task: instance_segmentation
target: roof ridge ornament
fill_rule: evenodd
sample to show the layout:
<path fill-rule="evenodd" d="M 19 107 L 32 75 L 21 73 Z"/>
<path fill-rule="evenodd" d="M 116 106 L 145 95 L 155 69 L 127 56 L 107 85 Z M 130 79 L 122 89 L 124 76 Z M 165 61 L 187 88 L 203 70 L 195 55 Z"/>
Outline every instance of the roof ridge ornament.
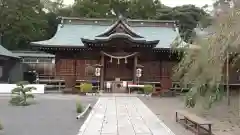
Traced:
<path fill-rule="evenodd" d="M 114 10 L 115 9 L 111 9 L 111 11 L 110 11 L 112 15 L 116 16 L 116 14 Z"/>
<path fill-rule="evenodd" d="M 118 20 L 123 21 L 123 22 L 127 19 L 120 13 L 119 12 L 118 19 Z"/>
<path fill-rule="evenodd" d="M 123 15 L 121 14 L 119 14 L 118 19 L 121 20 L 123 19 Z"/>
<path fill-rule="evenodd" d="M 115 9 L 111 9 L 110 11 L 112 15 L 117 16 L 118 16 L 118 20 L 120 20 L 124 21 L 125 20 L 122 14 L 118 12 L 117 14 L 114 10 Z"/>

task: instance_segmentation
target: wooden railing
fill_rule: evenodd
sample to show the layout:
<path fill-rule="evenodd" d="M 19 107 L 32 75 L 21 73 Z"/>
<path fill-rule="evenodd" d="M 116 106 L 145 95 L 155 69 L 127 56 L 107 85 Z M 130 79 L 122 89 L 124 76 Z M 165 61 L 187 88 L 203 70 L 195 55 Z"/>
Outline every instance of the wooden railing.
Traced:
<path fill-rule="evenodd" d="M 42 84 L 46 84 L 46 89 L 49 90 L 54 90 L 63 91 L 61 90 L 65 89 L 65 80 L 63 76 L 74 76 L 76 75 L 72 75 L 68 74 L 69 75 L 64 74 L 66 75 L 57 76 L 47 75 L 40 75 L 38 80 L 37 83 Z M 75 81 L 76 85 L 75 83 L 75 88 L 80 89 L 80 84 L 84 82 L 93 82 L 90 80 L 97 80 L 94 82 L 98 83 L 99 81 L 94 78 L 94 77 L 90 79 L 90 77 L 84 77 L 84 78 L 80 80 L 77 80 Z M 98 89 L 99 86 L 93 86 L 94 89 Z"/>
<path fill-rule="evenodd" d="M 40 75 L 37 83 L 43 84 L 47 84 L 46 86 L 47 90 L 56 90 L 60 91 L 65 88 L 65 81 L 64 77 L 71 76 L 76 76 L 72 74 L 65 74 L 63 75 L 54 75 L 56 76 L 50 75 Z M 160 82 L 162 78 L 171 78 L 168 76 L 156 76 L 148 79 L 151 81 L 149 81 L 145 81 L 140 78 L 139 83 L 142 84 L 152 84 L 154 87 L 155 91 L 160 91 L 161 89 L 161 82 Z M 86 77 L 82 77 L 81 80 L 76 80 L 76 82 L 75 87 L 79 89 L 80 84 L 83 82 L 92 82 L 92 80 L 95 80 L 95 82 L 99 82 L 99 78 L 95 77 L 91 77 L 85 76 Z M 94 86 L 96 90 L 99 86 Z M 152 81 L 150 80 L 154 80 Z"/>

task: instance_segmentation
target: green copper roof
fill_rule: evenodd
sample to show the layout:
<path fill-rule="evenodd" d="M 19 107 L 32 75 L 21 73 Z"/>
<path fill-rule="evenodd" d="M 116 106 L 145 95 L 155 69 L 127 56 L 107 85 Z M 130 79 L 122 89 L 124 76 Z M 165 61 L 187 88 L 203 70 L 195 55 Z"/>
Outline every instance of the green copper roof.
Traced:
<path fill-rule="evenodd" d="M 133 30 L 140 34 L 140 35 L 145 37 L 146 39 L 151 40 L 160 40 L 158 46 L 157 44 L 156 48 L 171 48 L 171 45 L 178 36 L 179 38 L 179 34 L 177 29 L 165 27 L 133 27 Z"/>
<path fill-rule="evenodd" d="M 75 23 L 71 24 L 72 23 L 68 23 L 66 24 L 61 24 L 58 26 L 58 30 L 53 38 L 44 41 L 32 42 L 32 46 L 33 45 L 48 47 L 83 47 L 84 45 L 81 40 L 82 38 L 85 39 L 96 39 L 96 36 L 100 35 L 106 31 L 111 28 L 111 24 L 104 25 L 94 24 L 82 24 L 84 23 L 79 24 Z M 172 43 L 173 43 L 176 38 L 180 36 L 179 35 L 177 28 L 170 27 L 154 26 L 147 26 L 141 25 L 143 26 L 137 25 L 130 25 L 131 30 L 135 32 L 137 34 L 143 36 L 142 40 L 148 41 L 159 40 L 159 42 L 156 47 L 157 48 L 170 48 Z"/>
<path fill-rule="evenodd" d="M 59 25 L 56 33 L 53 38 L 52 38 L 48 40 L 36 42 L 32 42 L 32 44 L 34 44 L 52 47 L 59 47 L 63 46 L 76 47 L 80 47 L 84 46 L 82 42 L 81 43 L 81 38 L 85 38 L 94 37 L 94 35 L 98 35 L 100 34 L 108 28 L 108 26 L 89 25 L 80 25 L 64 24 L 63 26 Z"/>
<path fill-rule="evenodd" d="M 124 38 L 129 40 L 133 42 L 140 43 L 146 43 L 150 42 L 148 43 L 154 43 L 156 44 L 160 41 L 158 40 L 149 40 L 146 38 L 139 38 L 133 37 L 127 34 L 123 33 L 116 33 L 112 34 L 110 36 L 104 37 L 92 37 L 87 39 L 83 38 L 82 37 L 82 42 L 85 40 L 91 40 L 95 42 L 104 41 L 108 41 L 115 38 Z"/>
<path fill-rule="evenodd" d="M 22 58 L 27 57 L 43 58 L 53 58 L 56 56 L 54 55 L 43 52 L 35 51 L 12 51 L 13 54 L 17 56 Z"/>
<path fill-rule="evenodd" d="M 3 56 L 15 58 L 19 58 L 19 57 L 15 55 L 10 51 L 5 48 L 1 45 L 0 46 L 0 55 Z"/>

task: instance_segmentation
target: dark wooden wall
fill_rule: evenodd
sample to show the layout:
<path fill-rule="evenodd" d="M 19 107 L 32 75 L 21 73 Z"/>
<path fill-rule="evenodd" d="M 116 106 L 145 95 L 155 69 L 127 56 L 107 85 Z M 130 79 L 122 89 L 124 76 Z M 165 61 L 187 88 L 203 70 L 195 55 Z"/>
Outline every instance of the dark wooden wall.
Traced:
<path fill-rule="evenodd" d="M 140 62 L 140 64 L 144 66 L 143 69 L 143 75 L 140 79 L 141 81 L 152 82 L 160 82 L 163 90 L 167 90 L 167 89 L 171 88 L 172 84 L 172 79 L 171 79 L 173 72 L 173 70 L 172 70 L 174 66 L 177 62 L 164 60 L 160 60 L 156 61 L 148 61 Z"/>
<path fill-rule="evenodd" d="M 88 75 L 86 69 L 88 65 L 94 65 L 98 63 L 98 60 L 93 60 L 78 58 L 66 57 L 62 57 L 62 53 L 57 53 L 55 57 L 56 77 L 58 79 L 64 79 L 65 81 L 66 87 L 73 87 L 75 84 L 76 80 L 89 80 L 96 79 L 89 76 Z"/>
<path fill-rule="evenodd" d="M 160 80 L 162 87 L 163 90 L 167 90 L 172 87 L 172 81 L 173 67 L 178 63 L 175 61 L 161 61 L 161 69 Z"/>
<path fill-rule="evenodd" d="M 42 77 L 47 76 L 55 76 L 55 63 L 52 63 L 48 62 L 50 63 L 44 62 L 46 63 L 25 63 L 29 66 L 29 70 L 37 70 L 35 71 L 39 74 L 40 78 L 42 75 Z"/>
<path fill-rule="evenodd" d="M 20 61 L 17 59 L 10 58 L 8 57 L 4 57 L 0 56 L 0 65 L 2 69 L 2 75 L 0 77 L 0 83 L 14 83 L 20 81 L 22 81 L 22 72 L 20 68 Z"/>
<path fill-rule="evenodd" d="M 172 60 L 166 55 L 168 54 L 158 53 L 164 56 L 145 55 L 140 56 L 138 60 L 138 64 L 143 65 L 143 74 L 139 81 L 150 82 L 160 82 L 163 90 L 166 90 L 172 87 L 172 81 L 173 67 L 177 64 L 177 60 Z M 61 52 L 56 54 L 55 74 L 56 78 L 63 79 L 66 81 L 66 87 L 74 86 L 76 80 L 86 80 L 97 79 L 92 77 L 88 77 L 85 70 L 88 64 L 90 65 L 99 64 L 100 58 L 96 57 L 92 59 L 81 57 L 77 57 L 75 58 L 71 56 L 65 57 Z M 133 74 L 133 65 L 132 59 L 128 59 L 128 63 L 126 65 L 123 59 L 118 66 L 116 58 L 111 64 L 109 58 L 105 58 L 105 80 L 115 80 L 114 76 L 126 80 L 131 81 Z M 229 72 L 229 84 L 240 84 L 240 60 L 234 66 L 230 65 Z M 223 79 L 223 83 L 226 78 L 224 74 Z M 223 70 L 226 75 L 225 69 L 226 67 L 225 66 Z M 148 56 L 144 58 L 143 56 Z"/>
<path fill-rule="evenodd" d="M 112 60 L 112 62 L 110 62 L 110 58 L 105 57 L 105 80 L 109 80 L 110 81 L 115 80 L 115 78 L 120 78 L 121 80 L 128 81 L 132 81 L 133 79 L 133 59 L 128 58 L 127 62 L 126 64 L 124 59 L 121 60 L 119 64 L 118 65 L 118 61 L 115 59 Z"/>
<path fill-rule="evenodd" d="M 75 84 L 76 80 L 86 80 L 97 79 L 95 78 L 89 77 L 86 73 L 86 69 L 87 65 L 91 65 L 98 64 L 99 60 L 86 59 L 79 57 L 74 58 L 72 57 L 61 57 L 64 56 L 60 53 L 56 53 L 56 77 L 60 79 L 64 79 L 66 82 L 66 86 L 69 87 L 73 87 Z M 149 60 L 139 59 L 138 64 L 144 65 L 143 70 L 143 75 L 140 79 L 141 82 L 161 82 L 162 88 L 163 90 L 171 88 L 172 81 L 171 79 L 172 73 L 172 69 L 176 62 L 167 60 Z M 117 77 L 121 78 L 123 80 L 132 81 L 133 77 L 133 59 L 128 59 L 128 61 L 126 65 L 124 60 L 120 60 L 120 64 L 117 64 L 117 60 L 113 59 L 112 63 L 111 63 L 109 58 L 105 57 L 105 80 L 114 80 L 116 76 Z"/>
<path fill-rule="evenodd" d="M 145 66 L 142 69 L 142 77 L 139 79 L 143 81 L 147 81 L 158 82 L 160 78 L 161 74 L 161 70 L 162 66 L 161 65 L 161 61 L 139 61 L 139 63 L 143 66 Z"/>

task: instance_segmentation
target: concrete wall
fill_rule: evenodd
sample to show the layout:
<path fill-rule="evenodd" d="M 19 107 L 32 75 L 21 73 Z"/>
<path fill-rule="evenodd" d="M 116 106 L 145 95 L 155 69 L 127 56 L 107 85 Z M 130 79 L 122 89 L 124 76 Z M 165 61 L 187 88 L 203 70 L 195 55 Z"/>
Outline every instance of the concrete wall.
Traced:
<path fill-rule="evenodd" d="M 15 84 L 0 84 L 1 89 L 0 90 L 0 94 L 10 94 L 13 89 L 17 87 L 17 85 Z M 36 89 L 37 90 L 33 90 L 32 93 L 40 94 L 44 94 L 45 86 L 44 84 L 29 84 L 31 85 L 26 85 L 26 87 L 35 87 Z"/>

